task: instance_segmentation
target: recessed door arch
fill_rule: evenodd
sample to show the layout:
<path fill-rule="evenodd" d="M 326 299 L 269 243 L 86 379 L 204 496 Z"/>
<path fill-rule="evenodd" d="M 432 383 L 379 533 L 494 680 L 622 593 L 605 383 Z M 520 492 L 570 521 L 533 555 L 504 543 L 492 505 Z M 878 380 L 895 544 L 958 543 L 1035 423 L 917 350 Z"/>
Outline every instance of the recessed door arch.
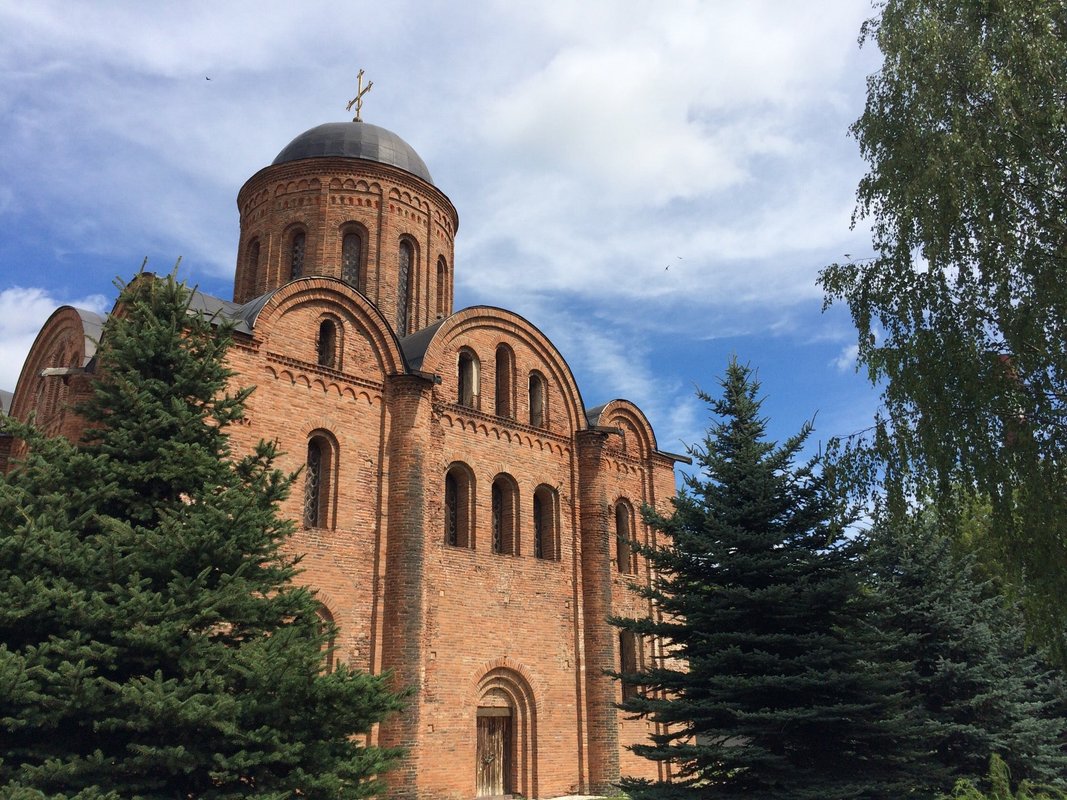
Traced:
<path fill-rule="evenodd" d="M 475 723 L 477 739 L 474 770 L 477 797 L 487 797 L 508 794 L 517 794 L 529 797 L 537 797 L 537 719 L 536 708 L 530 685 L 519 672 L 503 667 L 498 667 L 488 671 L 479 682 L 475 712 Z"/>

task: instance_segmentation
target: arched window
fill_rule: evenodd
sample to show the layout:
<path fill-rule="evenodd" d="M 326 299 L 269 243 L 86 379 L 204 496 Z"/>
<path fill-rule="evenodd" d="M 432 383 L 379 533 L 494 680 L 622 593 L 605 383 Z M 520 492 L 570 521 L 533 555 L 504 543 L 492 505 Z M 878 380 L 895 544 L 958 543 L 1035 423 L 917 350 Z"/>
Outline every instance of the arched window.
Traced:
<path fill-rule="evenodd" d="M 540 485 L 535 491 L 533 497 L 533 555 L 537 558 L 551 560 L 556 560 L 560 559 L 558 528 L 558 497 L 554 489 L 546 485 Z"/>
<path fill-rule="evenodd" d="M 457 403 L 473 408 L 478 408 L 480 389 L 479 362 L 474 353 L 468 350 L 461 350 L 458 356 L 457 369 Z"/>
<path fill-rule="evenodd" d="M 547 418 L 546 409 L 546 395 L 544 378 L 538 373 L 534 372 L 529 375 L 529 424 L 535 427 L 545 427 Z"/>
<path fill-rule="evenodd" d="M 638 685 L 624 676 L 635 674 L 639 668 L 639 648 L 636 634 L 630 631 L 621 631 L 619 635 L 619 671 L 622 676 L 621 683 L 622 700 L 626 701 L 635 698 L 638 694 Z"/>
<path fill-rule="evenodd" d="M 495 478 L 492 487 L 492 549 L 494 553 L 507 554 L 519 554 L 517 531 L 518 497 L 517 485 L 510 476 L 502 474 Z"/>
<path fill-rule="evenodd" d="M 358 232 L 349 230 L 344 233 L 342 241 L 342 258 L 341 279 L 358 290 L 363 290 L 362 273 L 362 238 Z"/>
<path fill-rule="evenodd" d="M 333 369 L 339 368 L 338 349 L 338 329 L 334 320 L 326 319 L 320 323 L 317 347 L 318 365 Z"/>
<path fill-rule="evenodd" d="M 397 334 L 402 337 L 408 335 L 410 282 L 414 257 L 414 248 L 410 241 L 405 239 L 400 242 L 398 260 L 397 297 Z"/>
<path fill-rule="evenodd" d="M 306 462 L 304 471 L 303 518 L 304 526 L 308 528 L 328 528 L 333 526 L 332 515 L 333 493 L 335 489 L 334 476 L 337 464 L 337 444 L 325 430 L 312 433 L 308 441 Z"/>
<path fill-rule="evenodd" d="M 324 441 L 317 437 L 310 440 L 308 444 L 305 474 L 304 499 L 304 526 L 310 528 L 319 527 L 322 518 L 325 477 L 324 473 L 325 451 Z"/>
<path fill-rule="evenodd" d="M 254 293 L 256 284 L 259 279 L 259 264 L 261 252 L 260 242 L 258 237 L 250 240 L 247 245 L 245 259 L 245 268 L 242 280 L 242 291 L 246 296 L 250 296 Z"/>
<path fill-rule="evenodd" d="M 511 418 L 514 414 L 513 394 L 514 390 L 514 356 L 510 347 L 505 344 L 499 344 L 496 350 L 495 369 L 495 413 L 499 416 Z"/>
<path fill-rule="evenodd" d="M 636 571 L 636 559 L 631 544 L 633 538 L 632 509 L 627 501 L 621 500 L 616 504 L 615 513 L 615 524 L 617 555 L 617 568 L 620 573 L 633 575 Z"/>
<path fill-rule="evenodd" d="M 301 230 L 296 230 L 291 236 L 289 249 L 290 275 L 291 279 L 295 279 L 300 277 L 304 274 L 305 260 L 306 236 L 305 232 Z"/>
<path fill-rule="evenodd" d="M 444 317 L 447 312 L 448 272 L 447 262 L 443 256 L 438 258 L 437 267 L 436 317 L 440 319 Z"/>
<path fill-rule="evenodd" d="M 251 275 L 255 275 L 258 271 L 261 249 L 260 241 L 258 237 L 251 240 L 248 247 L 247 262 L 247 270 Z"/>
<path fill-rule="evenodd" d="M 323 637 L 322 645 L 324 656 L 323 669 L 324 673 L 331 673 L 335 668 L 334 654 L 336 627 L 333 615 L 325 606 L 319 605 L 316 611 L 320 625 L 320 632 Z"/>
<path fill-rule="evenodd" d="M 474 543 L 471 507 L 474 495 L 474 482 L 469 468 L 462 464 L 453 464 L 445 475 L 444 508 L 444 526 L 445 544 L 455 547 L 474 548 Z"/>

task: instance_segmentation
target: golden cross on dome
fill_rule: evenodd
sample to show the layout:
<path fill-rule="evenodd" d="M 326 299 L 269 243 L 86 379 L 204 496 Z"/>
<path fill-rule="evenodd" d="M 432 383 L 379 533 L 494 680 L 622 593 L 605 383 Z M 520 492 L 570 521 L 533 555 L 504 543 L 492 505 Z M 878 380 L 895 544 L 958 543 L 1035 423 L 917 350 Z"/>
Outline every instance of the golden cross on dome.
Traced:
<path fill-rule="evenodd" d="M 356 112 L 353 122 L 361 122 L 362 96 L 371 90 L 373 83 L 369 81 L 365 89 L 362 85 L 364 70 L 360 69 L 357 75 L 357 95 L 346 105 L 346 111 L 351 111 L 353 106 L 355 106 Z"/>

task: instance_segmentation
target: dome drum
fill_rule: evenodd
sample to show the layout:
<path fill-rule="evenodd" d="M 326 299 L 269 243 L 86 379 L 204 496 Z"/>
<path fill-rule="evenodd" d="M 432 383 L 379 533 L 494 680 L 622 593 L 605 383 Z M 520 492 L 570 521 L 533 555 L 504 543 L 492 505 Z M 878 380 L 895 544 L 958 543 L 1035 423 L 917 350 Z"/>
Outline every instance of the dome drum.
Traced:
<path fill-rule="evenodd" d="M 430 182 L 429 173 L 416 153 L 395 134 L 365 123 L 329 123 L 302 134 L 282 150 L 275 162 L 249 179 L 238 194 L 241 234 L 234 287 L 235 300 L 242 303 L 302 276 L 321 275 L 343 279 L 374 302 L 402 337 L 452 313 L 454 238 L 459 218 L 449 199 Z M 363 131 L 363 137 L 348 134 Z"/>

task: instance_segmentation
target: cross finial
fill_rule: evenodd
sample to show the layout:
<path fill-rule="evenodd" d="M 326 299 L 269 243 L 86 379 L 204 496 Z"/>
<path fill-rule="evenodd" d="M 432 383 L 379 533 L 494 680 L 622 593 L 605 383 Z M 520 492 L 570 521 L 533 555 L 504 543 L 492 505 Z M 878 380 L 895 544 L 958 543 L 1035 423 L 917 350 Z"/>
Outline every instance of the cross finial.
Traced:
<path fill-rule="evenodd" d="M 353 122 L 361 122 L 362 96 L 372 89 L 373 83 L 369 81 L 365 89 L 362 85 L 364 70 L 360 69 L 357 75 L 357 95 L 346 105 L 346 110 L 350 112 L 355 105 L 356 113 Z"/>

